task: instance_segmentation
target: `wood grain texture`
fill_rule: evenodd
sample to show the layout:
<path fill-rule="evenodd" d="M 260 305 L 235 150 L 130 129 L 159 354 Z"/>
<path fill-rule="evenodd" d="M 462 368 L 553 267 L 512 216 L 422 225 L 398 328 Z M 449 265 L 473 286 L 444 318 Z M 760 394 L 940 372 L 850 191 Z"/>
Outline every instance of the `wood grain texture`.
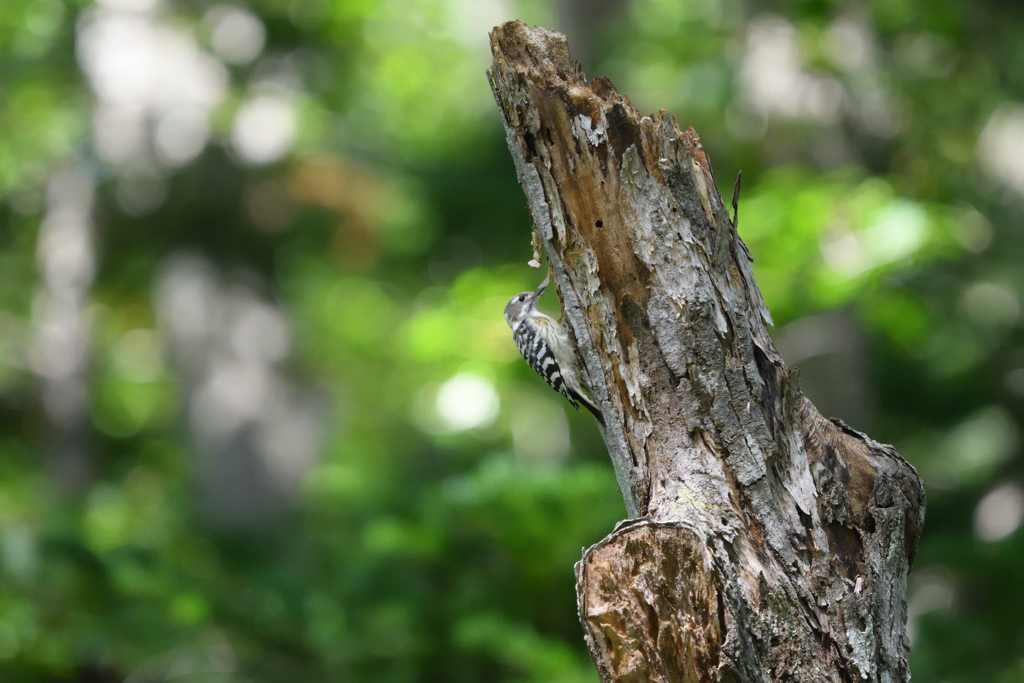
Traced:
<path fill-rule="evenodd" d="M 511 21 L 491 32 L 493 63 L 488 75 L 506 127 L 508 143 L 562 304 L 565 325 L 577 344 L 584 376 L 607 421 L 604 435 L 630 519 L 585 553 L 577 568 L 580 621 L 603 681 L 908 681 L 905 592 L 907 575 L 924 519 L 925 493 L 916 471 L 893 450 L 835 420 L 824 419 L 800 391 L 795 371 L 787 370 L 770 337 L 771 317 L 753 278 L 750 255 L 736 231 L 696 132 L 682 129 L 668 112 L 642 117 L 606 78 L 587 83 L 580 65 L 572 61 L 563 35 Z"/>

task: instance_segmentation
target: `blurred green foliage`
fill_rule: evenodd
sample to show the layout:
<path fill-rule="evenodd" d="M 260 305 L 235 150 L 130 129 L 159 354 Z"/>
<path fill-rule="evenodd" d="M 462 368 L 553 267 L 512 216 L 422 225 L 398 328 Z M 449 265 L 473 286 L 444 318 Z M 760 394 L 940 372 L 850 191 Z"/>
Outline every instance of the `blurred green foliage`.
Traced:
<path fill-rule="evenodd" d="M 910 457 L 929 485 L 928 521 L 910 586 L 912 666 L 917 681 L 1024 681 L 1024 590 L 1020 421 L 1024 413 L 1024 338 L 1021 327 L 1024 148 L 1024 8 L 1001 0 L 762 1 L 624 0 L 603 3 L 602 21 L 582 21 L 585 3 L 532 0 L 261 0 L 246 6 L 191 0 L 8 0 L 0 7 L 0 675 L 6 681 L 597 681 L 576 618 L 572 564 L 625 514 L 611 469 L 590 417 L 566 410 L 519 359 L 500 313 L 509 296 L 536 285 L 540 274 L 528 267 L 530 222 L 486 81 L 489 28 L 512 17 L 569 31 L 590 75 L 608 74 L 643 112 L 665 107 L 700 133 L 725 190 L 737 169 L 745 171 L 739 223 L 783 347 L 813 380 L 815 363 L 852 364 L 863 390 L 856 425 Z M 852 350 L 829 348 L 830 310 L 853 322 L 860 345 Z"/>

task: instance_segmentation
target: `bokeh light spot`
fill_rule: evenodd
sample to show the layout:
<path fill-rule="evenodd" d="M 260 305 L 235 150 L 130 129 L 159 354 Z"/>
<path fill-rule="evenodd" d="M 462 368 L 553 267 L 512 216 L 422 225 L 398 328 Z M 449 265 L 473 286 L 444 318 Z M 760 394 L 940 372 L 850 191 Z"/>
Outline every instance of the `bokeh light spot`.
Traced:
<path fill-rule="evenodd" d="M 436 400 L 436 411 L 444 424 L 450 431 L 461 431 L 486 426 L 492 423 L 499 411 L 500 400 L 492 383 L 474 374 L 462 373 L 449 380 L 440 387 Z"/>
<path fill-rule="evenodd" d="M 1018 529 L 1024 517 L 1024 494 L 1016 484 L 1006 483 L 994 488 L 981 499 L 974 511 L 974 533 L 982 541 L 995 542 L 1010 536 Z"/>
<path fill-rule="evenodd" d="M 232 128 L 231 137 L 234 149 L 245 162 L 256 165 L 268 164 L 279 160 L 289 152 L 294 142 L 297 129 L 297 117 L 293 106 L 286 98 L 274 95 L 261 95 L 243 104 L 238 111 Z"/>
<path fill-rule="evenodd" d="M 248 64 L 258 57 L 263 50 L 266 38 L 266 30 L 261 20 L 251 12 L 239 7 L 217 6 L 208 11 L 205 18 L 212 27 L 210 38 L 211 47 L 225 61 L 232 64 Z"/>

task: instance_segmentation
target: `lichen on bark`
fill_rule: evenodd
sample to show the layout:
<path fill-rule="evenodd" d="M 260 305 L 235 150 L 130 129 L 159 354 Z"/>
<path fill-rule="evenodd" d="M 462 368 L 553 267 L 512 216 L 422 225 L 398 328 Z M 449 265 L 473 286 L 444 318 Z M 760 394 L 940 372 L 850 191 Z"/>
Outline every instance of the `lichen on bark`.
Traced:
<path fill-rule="evenodd" d="M 770 338 L 771 318 L 755 282 L 750 257 L 716 185 L 709 161 L 694 130 L 682 130 L 668 111 L 642 117 L 606 78 L 587 82 L 561 34 L 511 21 L 491 32 L 493 63 L 488 75 L 505 124 L 508 142 L 562 305 L 565 325 L 577 344 L 584 378 L 606 418 L 604 436 L 630 518 L 584 554 L 576 570 L 581 623 L 603 681 L 908 681 L 905 584 L 924 517 L 924 487 L 915 470 L 894 451 L 836 420 L 824 419 L 800 391 L 795 371 L 787 369 Z"/>

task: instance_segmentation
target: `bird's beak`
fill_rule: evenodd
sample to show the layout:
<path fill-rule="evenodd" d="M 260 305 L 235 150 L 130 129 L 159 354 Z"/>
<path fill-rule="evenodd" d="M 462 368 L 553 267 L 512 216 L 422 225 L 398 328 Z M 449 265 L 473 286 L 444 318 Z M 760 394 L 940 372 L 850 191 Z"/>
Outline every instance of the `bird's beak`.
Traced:
<path fill-rule="evenodd" d="M 542 296 L 548 286 L 550 277 L 550 272 L 548 275 L 535 291 L 534 296 L 537 300 Z"/>

